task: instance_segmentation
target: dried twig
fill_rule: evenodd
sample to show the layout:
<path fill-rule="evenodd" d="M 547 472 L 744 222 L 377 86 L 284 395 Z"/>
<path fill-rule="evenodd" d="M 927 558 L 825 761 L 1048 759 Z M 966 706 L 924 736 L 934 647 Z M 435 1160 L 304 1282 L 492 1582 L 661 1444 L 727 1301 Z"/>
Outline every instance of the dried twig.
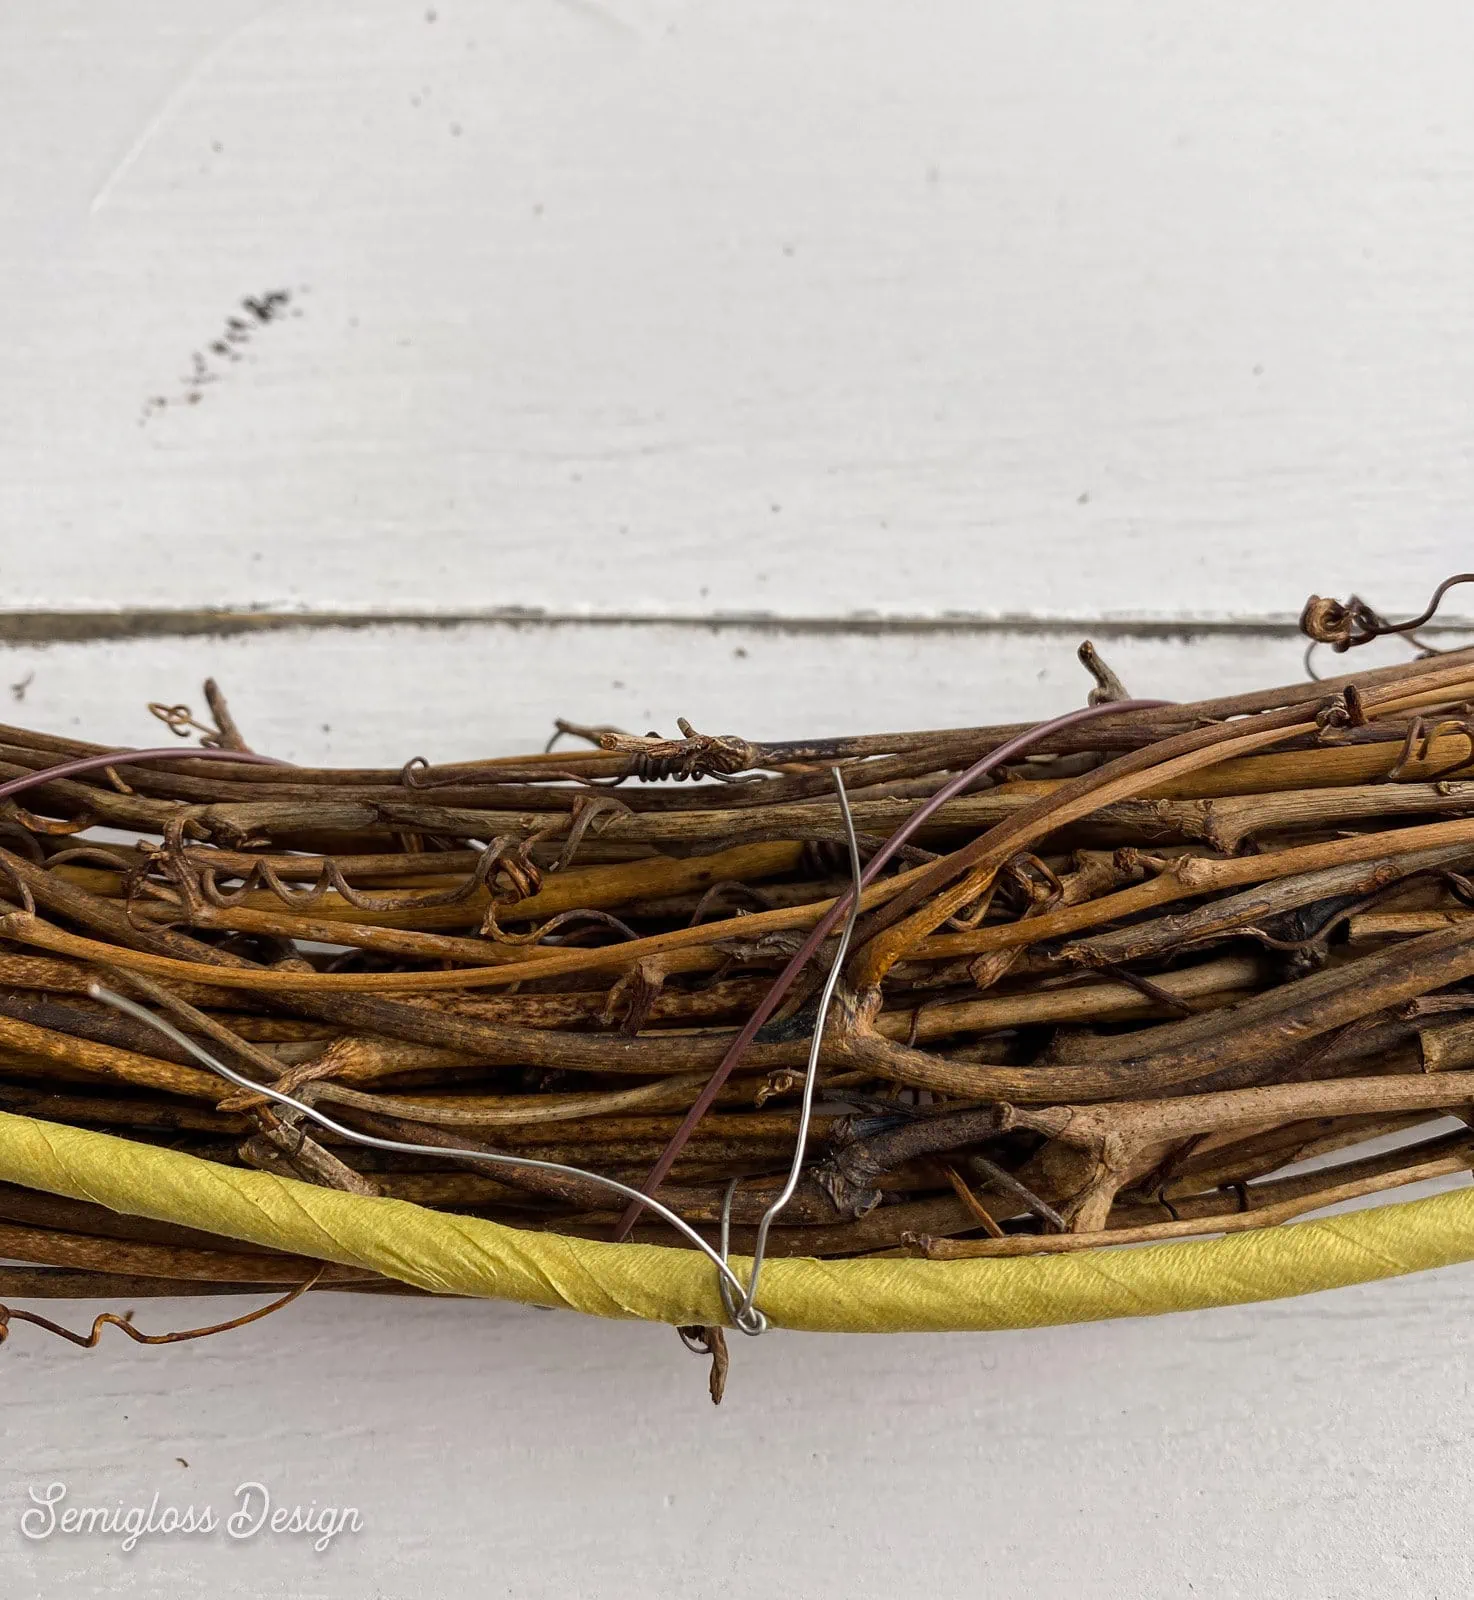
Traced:
<path fill-rule="evenodd" d="M 199 728 L 183 706 L 159 708 L 178 733 L 204 732 L 213 747 L 121 752 L 7 727 L 0 735 L 0 1107 L 351 1190 L 488 1216 L 516 1227 L 607 1237 L 617 1220 L 600 1175 L 651 1189 L 710 1241 L 734 1178 L 732 1248 L 746 1250 L 792 1156 L 819 970 L 849 900 L 829 768 L 838 767 L 865 856 L 858 936 L 821 1043 L 822 1092 L 795 1196 L 770 1238 L 774 1255 L 851 1256 L 925 1238 L 929 1254 L 1007 1254 L 1265 1225 L 1316 1206 L 1462 1170 L 1468 1149 L 1430 1143 L 1394 1160 L 1357 1153 L 1360 1142 L 1474 1108 L 1474 782 L 1474 651 L 1187 705 L 1134 702 L 1089 645 L 1095 704 L 1049 723 L 766 742 L 681 728 L 676 740 L 566 724 L 592 747 L 435 767 L 299 769 L 252 755 L 216 686 L 205 690 L 215 728 Z M 0 1252 L 81 1285 L 185 1283 L 214 1293 L 302 1280 L 313 1264 L 16 1190 L 0 1194 Z M 138 1016 L 115 1016 L 87 998 L 99 971 L 307 1112 L 223 1084 Z M 1415 628 L 1354 603 L 1309 608 L 1310 631 L 1340 648 Z M 456 1156 L 477 1148 L 578 1168 L 573 1177 Z M 385 1293 L 383 1279 L 324 1264 L 319 1286 Z M 1280 1167 L 1335 1151 L 1344 1165 L 1307 1187 Z M 420 1153 L 364 1151 L 346 1138 L 356 1128 L 397 1138 Z M 714 1398 L 726 1374 L 719 1329 L 691 1334 L 711 1356 Z M 303 1133 L 315 1103 L 334 1109 L 340 1128 Z M 634 1237 L 679 1242 L 671 1229 L 642 1220 Z M 62 1282 L 18 1266 L 6 1284 Z"/>

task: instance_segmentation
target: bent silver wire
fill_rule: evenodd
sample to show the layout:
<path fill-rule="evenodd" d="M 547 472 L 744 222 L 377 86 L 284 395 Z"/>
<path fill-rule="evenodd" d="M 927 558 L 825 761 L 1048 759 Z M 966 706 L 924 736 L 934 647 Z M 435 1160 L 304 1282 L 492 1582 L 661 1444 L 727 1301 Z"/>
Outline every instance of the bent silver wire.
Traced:
<path fill-rule="evenodd" d="M 792 1199 L 800 1179 L 816 1091 L 823 1032 L 859 913 L 862 869 L 858 841 L 840 768 L 831 767 L 847 838 L 853 883 L 848 913 L 820 997 L 811 1038 L 794 1154 L 785 1186 L 760 1219 L 753 1248 L 749 1283 L 739 1304 L 734 1305 L 732 1284 L 737 1279 L 730 1269 L 717 1281 L 725 1308 L 736 1326 L 743 1327 L 745 1318 L 752 1314 L 771 1225 Z M 719 1250 L 725 1263 L 729 1255 L 731 1208 L 741 1178 L 730 1181 L 722 1205 Z"/>
<path fill-rule="evenodd" d="M 290 1107 L 324 1129 L 360 1145 L 391 1152 L 444 1158 L 459 1157 L 498 1166 L 537 1169 L 595 1182 L 628 1200 L 635 1200 L 661 1217 L 708 1257 L 718 1269 L 726 1305 L 733 1290 L 743 1297 L 743 1316 L 734 1318 L 735 1325 L 747 1334 L 756 1336 L 766 1330 L 767 1319 L 750 1304 L 750 1296 L 724 1257 L 684 1219 L 661 1202 L 617 1180 L 563 1164 L 488 1151 L 424 1145 L 366 1134 L 339 1122 L 289 1094 L 234 1071 L 177 1028 L 138 1003 L 96 982 L 87 989 L 92 997 L 139 1020 L 187 1051 L 194 1059 L 234 1085 L 261 1094 L 278 1103 Z"/>
<path fill-rule="evenodd" d="M 597 1173 L 568 1165 L 495 1152 L 454 1147 L 430 1146 L 365 1134 L 331 1118 L 307 1102 L 236 1072 L 177 1028 L 142 1005 L 96 982 L 88 988 L 91 996 L 139 1020 L 186 1050 L 195 1060 L 228 1081 L 295 1110 L 320 1127 L 354 1143 L 391 1152 L 468 1159 L 494 1165 L 542 1170 L 593 1182 L 655 1213 L 707 1256 L 717 1268 L 720 1296 L 733 1325 L 751 1337 L 766 1331 L 767 1319 L 755 1304 L 770 1228 L 792 1199 L 800 1179 L 812 1117 L 824 1028 L 858 917 L 862 867 L 856 833 L 840 768 L 831 768 L 848 843 L 854 891 L 821 994 L 811 1039 L 793 1158 L 784 1187 L 759 1220 L 746 1286 L 729 1264 L 731 1209 L 739 1180 L 734 1179 L 725 1192 L 721 1213 L 719 1248 L 714 1248 L 698 1231 L 667 1206 L 642 1191 Z M 150 750 L 113 753 L 26 775 L 0 787 L 0 798 L 61 774 L 68 776 L 131 756 L 136 760 L 185 755 L 252 760 L 250 756 L 215 750 L 190 751 Z M 272 758 L 253 758 L 266 764 Z"/>

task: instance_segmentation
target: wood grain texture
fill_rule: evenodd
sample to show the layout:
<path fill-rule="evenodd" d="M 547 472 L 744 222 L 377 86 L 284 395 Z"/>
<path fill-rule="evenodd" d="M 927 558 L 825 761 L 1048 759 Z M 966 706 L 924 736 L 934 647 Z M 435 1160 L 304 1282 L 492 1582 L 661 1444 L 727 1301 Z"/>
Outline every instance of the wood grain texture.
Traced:
<path fill-rule="evenodd" d="M 702 7 L 676 0 L 361 0 L 343 4 L 79 0 L 44 21 L 26 6 L 0 13 L 0 167 L 4 196 L 0 517 L 25 548 L 6 568 L 8 604 L 451 608 L 521 605 L 606 611 L 938 612 L 1183 616 L 1290 615 L 1308 592 L 1360 588 L 1388 609 L 1418 604 L 1467 543 L 1474 473 L 1466 432 L 1474 383 L 1474 112 L 1465 81 L 1474 12 L 1443 0 L 1385 9 L 1247 4 L 1219 17 L 1146 1 L 977 6 L 953 0 Z M 287 294 L 264 321 L 244 303 Z"/>

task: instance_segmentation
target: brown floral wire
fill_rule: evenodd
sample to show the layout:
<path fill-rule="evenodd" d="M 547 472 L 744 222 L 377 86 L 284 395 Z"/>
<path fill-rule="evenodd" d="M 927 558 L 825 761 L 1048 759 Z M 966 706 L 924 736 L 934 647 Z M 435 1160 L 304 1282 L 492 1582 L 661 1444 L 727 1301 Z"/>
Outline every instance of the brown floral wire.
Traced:
<path fill-rule="evenodd" d="M 1392 624 L 1355 595 L 1344 603 L 1311 596 L 1302 612 L 1301 629 L 1318 642 L 1328 643 L 1339 653 L 1364 644 L 1384 634 L 1410 635 L 1433 619 L 1446 593 L 1454 587 L 1474 581 L 1474 573 L 1461 573 L 1448 577 L 1438 585 L 1423 612 L 1401 623 Z"/>
<path fill-rule="evenodd" d="M 977 1173 L 1024 1204 L 1029 1211 L 1059 1233 L 1069 1232 L 1069 1225 L 1057 1210 L 1048 1204 L 1008 1170 L 979 1153 L 967 1156 L 967 1164 Z"/>
<path fill-rule="evenodd" d="M 124 749 L 74 759 L 33 771 L 0 783 L 0 799 L 4 799 L 41 785 L 117 766 L 164 760 L 196 760 L 201 759 L 286 767 L 291 764 L 275 758 L 252 753 L 214 748 L 168 747 L 130 750 Z"/>
<path fill-rule="evenodd" d="M 908 1048 L 914 1048 L 918 1042 L 921 1023 L 924 1013 L 948 1005 L 947 997 L 936 997 L 919 1002 L 912 1010 L 905 1042 Z"/>
<path fill-rule="evenodd" d="M 145 749 L 123 749 L 73 759 L 25 773 L 0 784 L 0 800 L 12 800 L 16 795 L 51 782 L 97 771 L 110 771 L 114 766 L 166 760 L 199 759 L 276 766 L 291 765 L 276 758 L 249 752 L 213 747 L 194 748 L 157 747 Z M 133 913 L 135 893 L 141 891 L 142 879 L 135 880 L 130 876 L 125 879 L 125 914 L 131 926 L 136 926 Z M 48 819 L 36 818 L 37 831 L 74 833 L 91 824 L 90 820 L 60 828 L 50 825 Z M 166 826 L 166 840 L 170 829 L 181 831 L 198 807 L 186 807 Z M 25 817 L 27 827 L 31 824 L 31 814 L 16 806 L 16 813 Z M 26 890 L 27 909 L 34 913 L 34 903 Z"/>
<path fill-rule="evenodd" d="M 992 749 L 939 788 L 900 825 L 862 871 L 858 884 L 837 897 L 814 926 L 742 1027 L 645 1178 L 642 1189 L 648 1195 L 662 1183 L 690 1137 L 762 1026 L 772 1017 L 804 967 L 849 910 L 856 896 L 879 876 L 887 862 L 939 808 L 968 785 L 1058 731 L 1103 715 L 1160 708 L 1172 702 L 1153 700 L 1137 700 L 1081 708 L 1033 726 Z M 623 1213 L 615 1231 L 615 1239 L 626 1239 L 639 1215 L 638 1206 L 631 1206 Z"/>
<path fill-rule="evenodd" d="M 13 1321 L 25 1322 L 39 1327 L 83 1349 L 96 1349 L 104 1326 L 118 1327 L 129 1339 L 140 1345 L 165 1345 L 207 1337 L 237 1329 L 262 1319 L 282 1309 L 318 1284 L 326 1268 L 324 1262 L 303 1282 L 294 1286 L 268 1304 L 236 1317 L 206 1326 L 159 1334 L 147 1334 L 135 1327 L 127 1317 L 110 1312 L 98 1313 L 88 1334 L 80 1334 L 38 1313 L 0 1304 L 0 1345 L 8 1339 Z"/>

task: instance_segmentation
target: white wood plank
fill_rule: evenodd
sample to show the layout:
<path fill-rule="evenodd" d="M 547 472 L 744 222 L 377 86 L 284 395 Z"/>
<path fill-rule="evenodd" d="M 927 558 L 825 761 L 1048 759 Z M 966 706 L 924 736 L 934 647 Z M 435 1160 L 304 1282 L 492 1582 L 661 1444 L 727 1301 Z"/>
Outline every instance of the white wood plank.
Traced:
<path fill-rule="evenodd" d="M 341 764 L 398 763 L 416 754 L 439 761 L 541 749 L 558 717 L 675 734 L 675 718 L 685 715 L 699 730 L 775 738 L 960 726 L 1058 714 L 1084 702 L 1093 682 L 1075 659 L 1073 642 L 1057 634 L 813 636 L 752 628 L 500 625 L 303 630 L 225 638 L 160 639 L 0 648 L 0 720 L 92 740 L 135 745 L 168 741 L 146 704 L 189 702 L 203 715 L 202 680 L 216 675 L 252 745 L 290 760 Z M 1289 638 L 1111 639 L 1099 648 L 1134 695 L 1193 700 L 1301 679 L 1301 649 Z"/>
<path fill-rule="evenodd" d="M 7 605 L 528 606 L 565 610 L 1259 615 L 1293 613 L 1307 593 L 1361 589 L 1387 608 L 1417 606 L 1439 576 L 1470 563 L 1474 117 L 1466 76 L 1474 12 L 1449 0 L 1376 8 L 1250 3 L 1227 13 L 1146 2 L 981 7 L 954 1 L 700 7 L 673 0 L 353 0 L 263 6 L 237 0 L 74 1 L 65 7 L 0 9 L 0 466 Z M 293 296 L 283 317 L 258 325 L 241 301 L 277 289 Z M 235 362 L 211 352 L 233 314 L 252 326 Z"/>
<path fill-rule="evenodd" d="M 1460 1410 L 1474 1345 L 1470 1273 L 1456 1269 L 1274 1305 L 994 1336 L 850 1338 L 776 1333 L 736 1346 L 725 1405 L 712 1413 L 704 1373 L 668 1330 L 481 1303 L 373 1303 L 371 1320 L 347 1298 L 318 1297 L 262 1324 L 198 1344 L 140 1350 L 117 1339 L 84 1358 L 21 1326 L 7 1345 L 5 1570 L 25 1595 L 310 1597 L 515 1595 L 516 1600 L 771 1600 L 894 1600 L 895 1595 L 1030 1600 L 1183 1600 L 1183 1596 L 1365 1599 L 1467 1595 L 1472 1585 L 1466 1526 L 1474 1453 Z M 79 1505 L 210 1504 L 223 1515 L 242 1481 L 263 1480 L 280 1502 L 359 1507 L 364 1526 L 320 1556 L 289 1537 L 146 1539 L 128 1556 L 103 1536 L 23 1541 L 16 1527 L 29 1488 L 61 1480 Z M 183 1328 L 217 1313 L 209 1301 L 139 1304 L 140 1328 Z M 49 1308 L 81 1327 L 95 1307 Z"/>

